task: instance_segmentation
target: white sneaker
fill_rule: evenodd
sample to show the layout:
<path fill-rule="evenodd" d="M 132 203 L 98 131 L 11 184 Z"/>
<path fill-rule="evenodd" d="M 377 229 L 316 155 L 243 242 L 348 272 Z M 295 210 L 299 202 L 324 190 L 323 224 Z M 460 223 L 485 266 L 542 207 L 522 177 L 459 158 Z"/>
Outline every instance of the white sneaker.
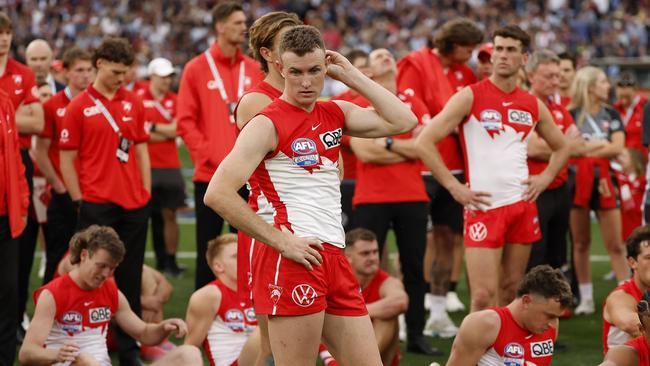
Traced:
<path fill-rule="evenodd" d="M 452 312 L 465 311 L 466 309 L 465 305 L 461 302 L 456 292 L 452 291 L 446 293 L 446 309 L 448 312 Z"/>
<path fill-rule="evenodd" d="M 430 310 L 432 305 L 434 296 L 430 293 L 426 293 L 425 296 L 424 300 L 424 304 L 425 310 Z"/>
<path fill-rule="evenodd" d="M 427 336 L 437 336 L 443 338 L 451 338 L 455 336 L 458 332 L 458 327 L 456 327 L 451 319 L 447 313 L 445 312 L 439 314 L 431 314 L 427 321 L 424 329 L 423 334 Z"/>
<path fill-rule="evenodd" d="M 613 270 L 603 276 L 603 280 L 610 281 L 612 281 L 616 279 L 616 276 Z"/>
<path fill-rule="evenodd" d="M 400 314 L 398 317 L 399 333 L 398 335 L 401 342 L 406 342 L 407 338 L 405 316 L 404 314 Z"/>
<path fill-rule="evenodd" d="M 594 301 L 591 299 L 587 300 L 581 300 L 579 305 L 576 308 L 574 313 L 577 315 L 589 315 L 594 313 L 595 312 L 595 308 Z"/>

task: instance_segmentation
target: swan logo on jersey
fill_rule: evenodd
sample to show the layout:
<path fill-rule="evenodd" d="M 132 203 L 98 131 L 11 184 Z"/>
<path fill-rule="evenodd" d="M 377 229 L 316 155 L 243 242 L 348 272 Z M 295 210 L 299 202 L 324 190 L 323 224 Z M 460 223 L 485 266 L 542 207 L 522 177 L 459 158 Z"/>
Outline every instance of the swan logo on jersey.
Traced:
<path fill-rule="evenodd" d="M 324 133 L 319 135 L 321 142 L 325 145 L 326 149 L 330 149 L 335 147 L 340 146 L 342 135 L 342 128 L 337 129 L 332 131 L 328 131 Z"/>
<path fill-rule="evenodd" d="M 316 165 L 319 163 L 319 155 L 317 149 L 316 143 L 312 140 L 307 138 L 298 138 L 292 142 L 291 146 L 293 153 L 293 160 L 295 164 L 301 167 L 308 167 Z"/>
<path fill-rule="evenodd" d="M 531 112 L 514 109 L 509 109 L 507 113 L 508 115 L 508 121 L 511 123 L 520 124 L 528 126 L 533 126 L 533 120 Z"/>
<path fill-rule="evenodd" d="M 301 284 L 294 287 L 292 291 L 292 298 L 294 302 L 298 305 L 302 307 L 306 307 L 311 306 L 314 302 L 317 296 L 316 291 L 310 285 L 306 284 Z"/>
<path fill-rule="evenodd" d="M 276 306 L 281 296 L 283 291 L 282 287 L 271 284 L 269 284 L 268 287 L 270 291 L 270 299 Z"/>
<path fill-rule="evenodd" d="M 100 307 L 98 308 L 93 308 L 89 310 L 90 323 L 97 323 L 106 322 L 110 321 L 111 317 L 111 312 L 110 308 L 106 307 Z"/>
<path fill-rule="evenodd" d="M 481 126 L 487 130 L 502 130 L 502 118 L 501 114 L 497 111 L 492 109 L 489 109 L 481 111 L 480 116 L 480 122 Z"/>
<path fill-rule="evenodd" d="M 61 326 L 62 330 L 68 333 L 78 333 L 82 331 L 82 321 L 83 317 L 82 314 L 76 311 L 69 311 L 64 313 L 61 319 Z"/>
<path fill-rule="evenodd" d="M 505 366 L 524 366 L 524 349 L 522 345 L 518 343 L 508 343 L 505 347 L 503 353 L 503 360 Z"/>
<path fill-rule="evenodd" d="M 479 242 L 485 239 L 487 235 L 487 229 L 485 225 L 481 222 L 477 222 L 469 227 L 469 235 L 472 240 L 476 242 Z"/>
<path fill-rule="evenodd" d="M 553 355 L 554 347 L 553 340 L 548 339 L 544 341 L 531 343 L 530 346 L 531 353 L 533 357 L 544 357 Z"/>

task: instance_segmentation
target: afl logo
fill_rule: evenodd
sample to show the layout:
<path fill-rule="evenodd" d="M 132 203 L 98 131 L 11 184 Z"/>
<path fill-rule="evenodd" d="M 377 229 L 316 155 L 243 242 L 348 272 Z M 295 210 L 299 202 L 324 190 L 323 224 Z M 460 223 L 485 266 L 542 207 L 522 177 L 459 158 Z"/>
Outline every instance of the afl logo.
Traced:
<path fill-rule="evenodd" d="M 78 324 L 82 322 L 82 314 L 76 311 L 70 311 L 63 314 L 63 315 L 61 319 L 64 324 Z"/>
<path fill-rule="evenodd" d="M 524 358 L 524 350 L 523 346 L 518 343 L 510 343 L 505 346 L 503 353 L 504 351 L 504 357 L 509 358 L 517 359 L 520 358 Z"/>
<path fill-rule="evenodd" d="M 480 122 L 482 126 L 487 130 L 502 130 L 502 118 L 501 113 L 497 111 L 492 109 L 489 109 L 481 111 L 480 116 Z"/>
<path fill-rule="evenodd" d="M 307 138 L 298 138 L 292 142 L 291 146 L 293 154 L 293 160 L 296 165 L 303 167 L 313 166 L 319 164 L 319 155 L 317 151 L 316 143 L 312 140 Z"/>
<path fill-rule="evenodd" d="M 235 309 L 231 309 L 226 312 L 225 317 L 225 321 L 228 322 L 243 322 L 244 320 L 244 314 L 239 310 Z"/>
<path fill-rule="evenodd" d="M 469 234 L 470 238 L 474 241 L 479 242 L 485 239 L 487 235 L 487 229 L 485 225 L 481 222 L 477 222 L 469 227 Z"/>

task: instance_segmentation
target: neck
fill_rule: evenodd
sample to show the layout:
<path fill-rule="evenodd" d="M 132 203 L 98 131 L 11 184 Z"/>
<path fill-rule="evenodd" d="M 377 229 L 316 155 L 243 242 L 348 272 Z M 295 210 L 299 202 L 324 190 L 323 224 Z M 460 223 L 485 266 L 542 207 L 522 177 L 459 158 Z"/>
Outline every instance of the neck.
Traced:
<path fill-rule="evenodd" d="M 442 68 L 447 68 L 451 66 L 453 62 L 452 61 L 450 57 L 445 55 L 442 55 L 437 48 L 435 50 L 434 48 L 434 53 L 439 57 L 441 64 L 444 67 Z"/>
<path fill-rule="evenodd" d="M 8 61 L 8 53 L 6 54 L 0 55 L 0 75 L 3 75 Z"/>
<path fill-rule="evenodd" d="M 74 269 L 69 273 L 70 278 L 74 281 L 77 286 L 84 290 L 91 290 L 91 288 L 82 280 L 81 275 L 79 272 L 79 268 L 78 267 Z"/>
<path fill-rule="evenodd" d="M 311 113 L 315 107 L 316 101 L 311 102 L 309 105 L 306 105 L 299 103 L 285 94 L 284 92 L 280 97 L 280 99 L 281 99 L 292 105 L 304 110 L 305 111 L 309 113 Z"/>
<path fill-rule="evenodd" d="M 85 89 L 80 89 L 75 87 L 72 85 L 68 85 L 68 87 L 71 93 L 72 97 L 74 97 L 83 91 Z"/>
<path fill-rule="evenodd" d="M 566 88 L 564 89 L 559 89 L 559 94 L 564 97 L 569 97 L 570 95 L 570 88 Z"/>
<path fill-rule="evenodd" d="M 165 92 L 164 92 L 150 83 L 149 89 L 151 94 L 154 98 L 154 99 L 159 100 L 163 99 Z"/>
<path fill-rule="evenodd" d="M 104 86 L 103 82 L 102 84 L 97 78 L 93 83 L 93 88 L 97 90 L 97 91 L 108 99 L 112 99 L 112 97 L 116 94 L 117 90 L 118 89 L 112 90 Z"/>
<path fill-rule="evenodd" d="M 269 71 L 264 80 L 266 82 L 275 88 L 279 90 L 283 90 L 284 88 L 284 79 L 280 74 L 280 73 L 275 70 L 271 67 L 270 66 Z"/>
<path fill-rule="evenodd" d="M 491 82 L 497 86 L 501 91 L 508 93 L 514 91 L 517 86 L 517 74 L 507 77 L 501 77 L 494 72 L 490 77 Z"/>
<path fill-rule="evenodd" d="M 223 275 L 225 276 L 219 276 L 218 279 L 227 287 L 232 290 L 237 290 L 237 282 L 236 280 L 232 280 L 227 276 Z"/>
<path fill-rule="evenodd" d="M 635 274 L 633 277 L 633 279 L 636 285 L 643 294 L 649 287 L 644 284 L 636 274 L 636 271 Z"/>
<path fill-rule="evenodd" d="M 234 58 L 237 52 L 238 46 L 238 45 L 229 42 L 225 39 L 221 37 L 217 37 L 217 43 L 220 49 L 223 56 L 231 58 L 234 63 Z"/>
<path fill-rule="evenodd" d="M 539 99 L 545 103 L 543 104 L 548 104 L 548 100 L 550 96 L 551 97 L 550 95 L 545 95 L 536 91 L 531 89 L 532 94 Z"/>
<path fill-rule="evenodd" d="M 389 72 L 372 80 L 376 82 L 380 85 L 394 94 L 397 94 L 397 84 L 395 76 L 395 74 L 391 72 Z"/>
<path fill-rule="evenodd" d="M 509 309 L 516 324 L 523 329 L 526 329 L 522 320 L 522 311 L 523 313 L 522 303 L 520 298 L 516 298 L 518 299 L 513 300 L 510 304 L 506 306 Z"/>
<path fill-rule="evenodd" d="M 601 110 L 601 102 L 596 98 L 590 96 L 589 98 L 590 104 L 589 113 L 594 114 Z"/>
<path fill-rule="evenodd" d="M 370 283 L 374 277 L 374 273 L 373 275 L 365 275 L 357 273 L 355 273 L 357 279 L 362 289 L 366 288 Z"/>

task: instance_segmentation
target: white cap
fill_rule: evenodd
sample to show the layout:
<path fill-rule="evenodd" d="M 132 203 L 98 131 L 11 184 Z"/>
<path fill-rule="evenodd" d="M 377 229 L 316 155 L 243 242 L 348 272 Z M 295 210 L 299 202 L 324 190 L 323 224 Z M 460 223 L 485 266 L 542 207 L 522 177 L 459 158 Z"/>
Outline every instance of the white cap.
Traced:
<path fill-rule="evenodd" d="M 175 73 L 175 69 L 170 61 L 164 58 L 154 58 L 148 65 L 147 70 L 149 76 L 156 75 L 162 77 L 166 77 Z"/>

